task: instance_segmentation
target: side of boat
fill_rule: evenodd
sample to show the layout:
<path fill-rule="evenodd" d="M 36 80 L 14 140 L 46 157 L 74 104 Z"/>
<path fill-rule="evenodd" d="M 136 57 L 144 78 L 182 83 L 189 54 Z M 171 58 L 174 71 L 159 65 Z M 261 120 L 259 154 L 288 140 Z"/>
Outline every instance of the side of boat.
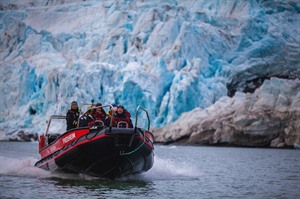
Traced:
<path fill-rule="evenodd" d="M 58 137 L 56 141 L 47 147 L 41 150 L 41 154 L 44 154 L 44 158 L 37 162 L 35 166 L 46 170 L 76 173 L 84 173 L 100 177 L 111 178 L 148 171 L 152 166 L 154 161 L 153 144 L 153 137 L 151 133 L 142 131 L 142 129 L 137 129 L 137 132 L 133 129 L 106 128 L 98 131 L 93 129 L 85 134 L 77 138 L 76 135 L 79 135 L 89 129 L 77 129 L 67 132 L 65 135 Z M 68 140 L 64 145 L 64 140 Z M 50 153 L 55 150 L 55 153 Z"/>
<path fill-rule="evenodd" d="M 154 160 L 154 148 L 153 144 L 154 140 L 152 133 L 147 130 L 138 127 L 132 128 L 123 128 L 100 126 L 94 126 L 90 127 L 83 127 L 70 130 L 61 135 L 53 135 L 44 137 L 45 145 L 41 144 L 40 152 L 42 159 L 37 162 L 35 166 L 45 170 L 58 172 L 77 173 L 82 173 L 99 177 L 112 179 L 127 175 L 139 173 L 148 171 L 153 166 Z"/>

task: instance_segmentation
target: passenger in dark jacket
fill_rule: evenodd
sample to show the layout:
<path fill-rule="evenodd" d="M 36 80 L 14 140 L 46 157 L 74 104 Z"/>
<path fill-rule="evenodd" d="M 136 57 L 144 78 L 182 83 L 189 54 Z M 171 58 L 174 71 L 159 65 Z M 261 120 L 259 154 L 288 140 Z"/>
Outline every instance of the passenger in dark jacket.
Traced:
<path fill-rule="evenodd" d="M 78 105 L 76 101 L 73 101 L 71 104 L 71 109 L 69 110 L 68 111 L 66 115 L 67 128 L 67 132 L 69 130 L 77 127 L 78 120 L 79 114 L 79 110 Z"/>
<path fill-rule="evenodd" d="M 95 111 L 95 107 L 93 106 L 80 118 L 79 123 L 79 127 L 81 127 L 92 126 L 95 120 L 94 116 L 93 115 Z"/>

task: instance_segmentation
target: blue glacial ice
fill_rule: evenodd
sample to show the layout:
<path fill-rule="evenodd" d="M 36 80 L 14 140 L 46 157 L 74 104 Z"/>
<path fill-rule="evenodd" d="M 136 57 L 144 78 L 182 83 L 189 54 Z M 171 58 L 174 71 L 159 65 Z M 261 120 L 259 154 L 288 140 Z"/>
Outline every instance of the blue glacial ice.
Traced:
<path fill-rule="evenodd" d="M 23 129 L 29 132 L 43 133 L 46 120 L 53 114 L 66 113 L 71 101 L 88 102 L 95 100 L 94 102 L 123 104 L 133 114 L 137 105 L 145 107 L 149 112 L 153 127 L 161 127 L 179 118 L 182 113 L 198 108 L 204 109 L 212 105 L 222 97 L 228 95 L 232 96 L 237 92 L 252 92 L 265 79 L 272 77 L 295 79 L 300 77 L 300 3 L 296 0 L 245 1 L 195 0 L 111 1 L 43 1 L 31 0 L 12 3 L 6 0 L 0 2 L 0 72 L 1 76 L 0 125 L 0 133 L 14 132 Z"/>

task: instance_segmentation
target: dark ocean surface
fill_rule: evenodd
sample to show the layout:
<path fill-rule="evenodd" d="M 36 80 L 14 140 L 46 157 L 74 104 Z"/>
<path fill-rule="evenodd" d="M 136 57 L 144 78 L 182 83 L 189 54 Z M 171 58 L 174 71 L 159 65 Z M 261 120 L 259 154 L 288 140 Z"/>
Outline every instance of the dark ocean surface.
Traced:
<path fill-rule="evenodd" d="M 211 147 L 179 146 L 155 146 L 155 162 L 153 168 L 146 173 L 115 180 L 100 179 L 88 176 L 78 175 L 54 174 L 38 169 L 33 166 L 39 158 L 37 142 L 0 142 L 0 199 L 17 198 L 23 199 L 48 198 L 142 198 L 205 198 L 209 199 L 218 198 L 282 198 L 295 199 L 300 197 L 300 150 L 290 149 L 269 149 L 247 148 Z"/>

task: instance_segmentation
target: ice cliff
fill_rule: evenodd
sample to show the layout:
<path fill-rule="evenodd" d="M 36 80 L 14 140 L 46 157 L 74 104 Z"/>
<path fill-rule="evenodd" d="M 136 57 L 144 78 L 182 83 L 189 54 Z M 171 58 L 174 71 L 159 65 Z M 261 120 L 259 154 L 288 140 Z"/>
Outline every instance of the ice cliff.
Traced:
<path fill-rule="evenodd" d="M 243 1 L 200 0 L 130 1 L 57 0 L 41 1 L 36 0 L 16 1 L 1 0 L 0 5 L 0 67 L 1 81 L 0 122 L 1 138 L 13 135 L 22 130 L 33 133 L 43 133 L 47 118 L 54 113 L 65 113 L 71 101 L 89 102 L 93 99 L 97 102 L 123 104 L 129 111 L 134 112 L 136 106 L 141 105 L 149 111 L 153 127 L 161 127 L 176 121 L 184 112 L 208 108 L 225 96 L 233 96 L 237 93 L 252 93 L 267 80 L 274 77 L 298 81 L 300 74 L 300 13 L 300 4 L 297 0 Z"/>

